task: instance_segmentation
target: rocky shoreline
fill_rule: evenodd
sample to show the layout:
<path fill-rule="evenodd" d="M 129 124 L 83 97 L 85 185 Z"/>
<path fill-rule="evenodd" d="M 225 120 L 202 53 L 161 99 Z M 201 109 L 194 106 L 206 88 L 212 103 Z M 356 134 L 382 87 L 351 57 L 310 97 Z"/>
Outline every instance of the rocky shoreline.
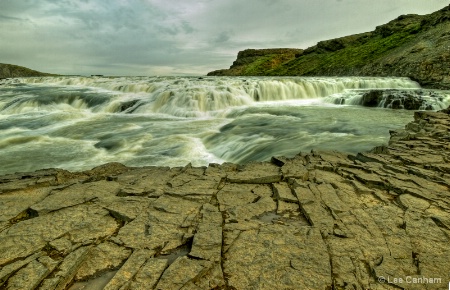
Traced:
<path fill-rule="evenodd" d="M 233 164 L 211 165 L 207 167 L 162 168 L 154 167 L 130 168 L 113 162 L 84 172 L 72 172 L 56 169 L 0 176 L 0 289 L 446 289 L 450 278 L 450 114 L 450 108 L 440 112 L 415 112 L 415 121 L 406 125 L 404 130 L 392 131 L 389 144 L 355 156 L 337 152 L 320 152 L 302 153 L 292 158 L 274 157 L 271 162 L 253 163 L 242 166 Z"/>

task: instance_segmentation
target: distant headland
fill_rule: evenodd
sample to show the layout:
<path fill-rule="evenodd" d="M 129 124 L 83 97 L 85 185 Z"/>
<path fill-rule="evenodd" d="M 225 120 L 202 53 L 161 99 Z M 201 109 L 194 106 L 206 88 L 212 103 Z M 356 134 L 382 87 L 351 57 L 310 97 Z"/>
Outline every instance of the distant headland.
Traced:
<path fill-rule="evenodd" d="M 6 64 L 0 63 L 0 79 L 4 78 L 25 77 L 51 76 L 55 74 L 51 74 L 37 71 L 24 67 L 10 64 Z"/>

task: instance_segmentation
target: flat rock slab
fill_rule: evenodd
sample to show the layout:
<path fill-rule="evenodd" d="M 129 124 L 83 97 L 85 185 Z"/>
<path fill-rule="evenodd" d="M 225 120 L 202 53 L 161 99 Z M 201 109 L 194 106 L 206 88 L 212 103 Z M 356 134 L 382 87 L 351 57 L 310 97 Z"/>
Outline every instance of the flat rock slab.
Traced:
<path fill-rule="evenodd" d="M 227 180 L 231 183 L 245 183 L 249 184 L 253 183 L 260 184 L 265 184 L 277 182 L 281 181 L 282 177 L 280 168 L 278 166 L 267 163 L 252 163 L 247 165 L 243 168 L 236 172 L 229 173 L 227 176 Z"/>
<path fill-rule="evenodd" d="M 450 205 L 449 145 L 450 119 L 448 113 L 419 112 L 405 130 L 393 133 L 389 145 L 353 156 L 337 152 L 315 151 L 299 154 L 292 158 L 276 157 L 270 162 L 257 162 L 244 165 L 226 164 L 195 168 L 190 165 L 178 168 L 155 167 L 129 168 L 117 163 L 106 164 L 88 171 L 73 173 L 62 170 L 46 170 L 29 173 L 0 176 L 0 289 L 7 289 L 132 289 L 429 289 L 447 289 L 450 276 Z"/>

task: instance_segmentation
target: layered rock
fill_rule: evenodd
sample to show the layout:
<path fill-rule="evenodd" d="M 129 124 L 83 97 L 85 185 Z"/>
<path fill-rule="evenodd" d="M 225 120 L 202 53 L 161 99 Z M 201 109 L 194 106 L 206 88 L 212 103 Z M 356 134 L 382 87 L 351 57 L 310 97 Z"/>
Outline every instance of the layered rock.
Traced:
<path fill-rule="evenodd" d="M 131 168 L 115 163 L 76 173 L 56 169 L 0 176 L 0 287 L 6 289 L 157 289 L 446 289 L 450 280 L 450 146 L 450 109 L 439 112 L 415 112 L 415 121 L 406 125 L 404 130 L 392 131 L 389 144 L 355 156 L 343 153 L 314 151 L 299 154 L 293 158 L 274 157 L 271 161 L 244 165 L 225 164 L 206 167 L 162 168 L 155 167 Z"/>

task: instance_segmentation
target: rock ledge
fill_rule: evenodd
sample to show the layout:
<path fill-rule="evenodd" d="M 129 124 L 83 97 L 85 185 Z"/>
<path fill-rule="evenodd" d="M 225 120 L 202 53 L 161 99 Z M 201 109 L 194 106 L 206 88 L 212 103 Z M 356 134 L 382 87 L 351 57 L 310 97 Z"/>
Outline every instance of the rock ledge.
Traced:
<path fill-rule="evenodd" d="M 439 112 L 415 112 L 415 121 L 406 125 L 404 130 L 392 131 L 389 144 L 355 156 L 337 152 L 314 151 L 299 154 L 293 158 L 274 157 L 271 162 L 253 163 L 242 166 L 227 163 L 206 167 L 162 168 L 152 167 L 130 168 L 117 163 L 106 164 L 88 171 L 73 173 L 58 169 L 0 176 L 0 289 L 126 289 L 446 289 L 450 276 L 450 109 Z"/>

